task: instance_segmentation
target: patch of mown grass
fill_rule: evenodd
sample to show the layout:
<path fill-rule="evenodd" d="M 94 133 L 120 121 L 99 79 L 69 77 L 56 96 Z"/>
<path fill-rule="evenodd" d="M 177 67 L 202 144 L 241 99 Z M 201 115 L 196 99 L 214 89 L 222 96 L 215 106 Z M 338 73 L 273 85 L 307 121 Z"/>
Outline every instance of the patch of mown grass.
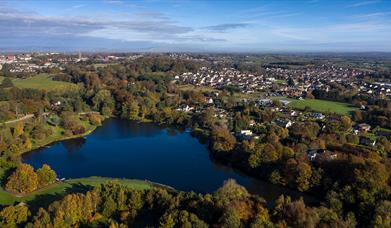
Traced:
<path fill-rule="evenodd" d="M 17 87 L 20 88 L 29 88 L 42 90 L 53 91 L 75 91 L 79 90 L 80 87 L 77 85 L 72 83 L 60 81 L 55 81 L 53 80 L 51 75 L 43 73 L 32 77 L 24 79 L 12 79 L 13 84 Z"/>
<path fill-rule="evenodd" d="M 205 92 L 217 92 L 218 90 L 211 87 L 203 86 L 197 86 L 189 84 L 185 84 L 187 85 L 180 85 L 178 86 L 179 90 L 184 91 L 188 91 Z"/>
<path fill-rule="evenodd" d="M 47 204 L 54 200 L 59 198 L 63 196 L 68 193 L 75 192 L 83 192 L 99 185 L 110 181 L 114 181 L 129 188 L 139 190 L 145 190 L 150 189 L 159 185 L 148 181 L 129 179 L 120 179 L 104 177 L 88 177 L 84 178 L 70 179 L 62 182 L 58 182 L 42 189 L 36 191 L 29 194 L 21 195 L 15 195 L 6 191 L 0 187 L 0 205 L 11 205 L 20 202 L 25 202 L 29 204 L 38 205 Z"/>
<path fill-rule="evenodd" d="M 291 102 L 287 105 L 295 109 L 298 109 L 303 110 L 307 107 L 308 107 L 312 110 L 317 112 L 328 113 L 336 113 L 342 115 L 349 115 L 354 111 L 358 109 L 350 104 L 339 102 L 331 101 L 316 99 L 306 99 L 302 100 L 286 98 L 282 97 L 275 97 L 271 99 L 282 100 L 287 100 Z"/>

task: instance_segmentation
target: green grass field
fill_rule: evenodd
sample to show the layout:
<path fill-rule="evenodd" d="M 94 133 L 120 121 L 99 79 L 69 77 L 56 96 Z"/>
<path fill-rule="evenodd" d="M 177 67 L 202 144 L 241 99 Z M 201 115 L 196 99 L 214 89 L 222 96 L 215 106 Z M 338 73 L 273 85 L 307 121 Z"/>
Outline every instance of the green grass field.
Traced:
<path fill-rule="evenodd" d="M 17 87 L 20 88 L 28 88 L 44 90 L 53 91 L 53 90 L 58 91 L 78 90 L 79 86 L 75 84 L 66 82 L 52 80 L 52 76 L 48 74 L 41 74 L 25 79 L 12 79 L 13 84 Z M 0 77 L 0 81 L 4 80 Z"/>
<path fill-rule="evenodd" d="M 0 189 L 0 205 L 10 205 L 14 204 L 18 202 L 25 202 L 29 204 L 41 205 L 43 203 L 48 203 L 63 196 L 64 194 L 72 192 L 83 192 L 87 190 L 109 181 L 119 181 L 117 182 L 129 188 L 140 190 L 152 189 L 156 184 L 147 181 L 128 179 L 118 179 L 102 177 L 89 177 L 87 178 L 83 178 L 71 179 L 61 182 L 56 183 L 45 188 L 26 195 L 20 196 L 15 195 L 8 192 L 1 188 Z"/>
<path fill-rule="evenodd" d="M 335 113 L 343 115 L 349 115 L 351 112 L 356 110 L 357 108 L 347 103 L 344 103 L 331 101 L 315 99 L 307 99 L 301 100 L 286 98 L 280 97 L 271 99 L 286 100 L 292 101 L 288 104 L 291 108 L 303 110 L 305 107 L 309 107 L 311 110 L 324 113 Z"/>
<path fill-rule="evenodd" d="M 179 90 L 184 91 L 188 91 L 205 92 L 218 92 L 218 90 L 211 87 L 203 86 L 197 86 L 189 84 L 185 84 L 187 85 L 179 85 L 178 88 Z"/>
<path fill-rule="evenodd" d="M 285 80 L 281 80 L 277 79 L 276 81 L 275 79 L 275 83 L 282 85 L 286 84 L 286 81 Z"/>
<path fill-rule="evenodd" d="M 118 64 L 112 63 L 98 63 L 94 64 L 91 65 L 93 65 L 95 69 L 102 68 L 104 68 L 108 66 L 116 65 Z"/>

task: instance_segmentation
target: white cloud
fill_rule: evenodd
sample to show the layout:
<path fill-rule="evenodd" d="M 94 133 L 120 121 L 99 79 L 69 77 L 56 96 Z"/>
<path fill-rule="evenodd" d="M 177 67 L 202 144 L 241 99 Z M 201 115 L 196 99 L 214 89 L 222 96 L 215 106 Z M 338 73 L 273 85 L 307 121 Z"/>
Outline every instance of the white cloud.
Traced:
<path fill-rule="evenodd" d="M 352 8 L 364 6 L 375 4 L 381 2 L 378 0 L 371 0 L 367 1 L 363 1 L 354 3 L 347 6 L 348 8 Z"/>

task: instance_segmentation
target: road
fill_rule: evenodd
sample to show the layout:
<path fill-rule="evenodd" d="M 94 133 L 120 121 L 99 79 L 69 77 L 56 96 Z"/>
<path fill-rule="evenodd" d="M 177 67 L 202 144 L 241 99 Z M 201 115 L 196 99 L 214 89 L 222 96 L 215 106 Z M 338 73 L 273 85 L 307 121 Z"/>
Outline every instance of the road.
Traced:
<path fill-rule="evenodd" d="M 29 119 L 35 116 L 33 115 L 35 114 L 28 114 L 24 116 L 14 120 L 10 120 L 2 123 L 6 124 L 10 124 L 25 120 Z"/>

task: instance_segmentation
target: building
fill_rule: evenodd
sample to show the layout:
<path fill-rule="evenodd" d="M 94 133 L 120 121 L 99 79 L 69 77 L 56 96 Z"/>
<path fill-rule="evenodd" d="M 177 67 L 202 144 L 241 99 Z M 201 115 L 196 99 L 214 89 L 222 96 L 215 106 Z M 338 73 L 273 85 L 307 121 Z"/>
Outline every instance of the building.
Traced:
<path fill-rule="evenodd" d="M 361 131 L 362 132 L 366 132 L 370 131 L 371 127 L 370 125 L 365 123 L 361 123 L 361 124 L 356 125 L 355 130 Z"/>
<path fill-rule="evenodd" d="M 325 115 L 321 113 L 309 113 L 311 114 L 307 114 L 307 117 L 316 119 L 321 120 L 325 118 Z"/>
<path fill-rule="evenodd" d="M 254 133 L 250 130 L 241 130 L 240 134 L 244 136 L 252 136 L 253 134 Z"/>
<path fill-rule="evenodd" d="M 292 126 L 293 122 L 290 120 L 278 119 L 274 122 L 279 126 L 285 128 L 290 128 L 288 127 Z"/>

